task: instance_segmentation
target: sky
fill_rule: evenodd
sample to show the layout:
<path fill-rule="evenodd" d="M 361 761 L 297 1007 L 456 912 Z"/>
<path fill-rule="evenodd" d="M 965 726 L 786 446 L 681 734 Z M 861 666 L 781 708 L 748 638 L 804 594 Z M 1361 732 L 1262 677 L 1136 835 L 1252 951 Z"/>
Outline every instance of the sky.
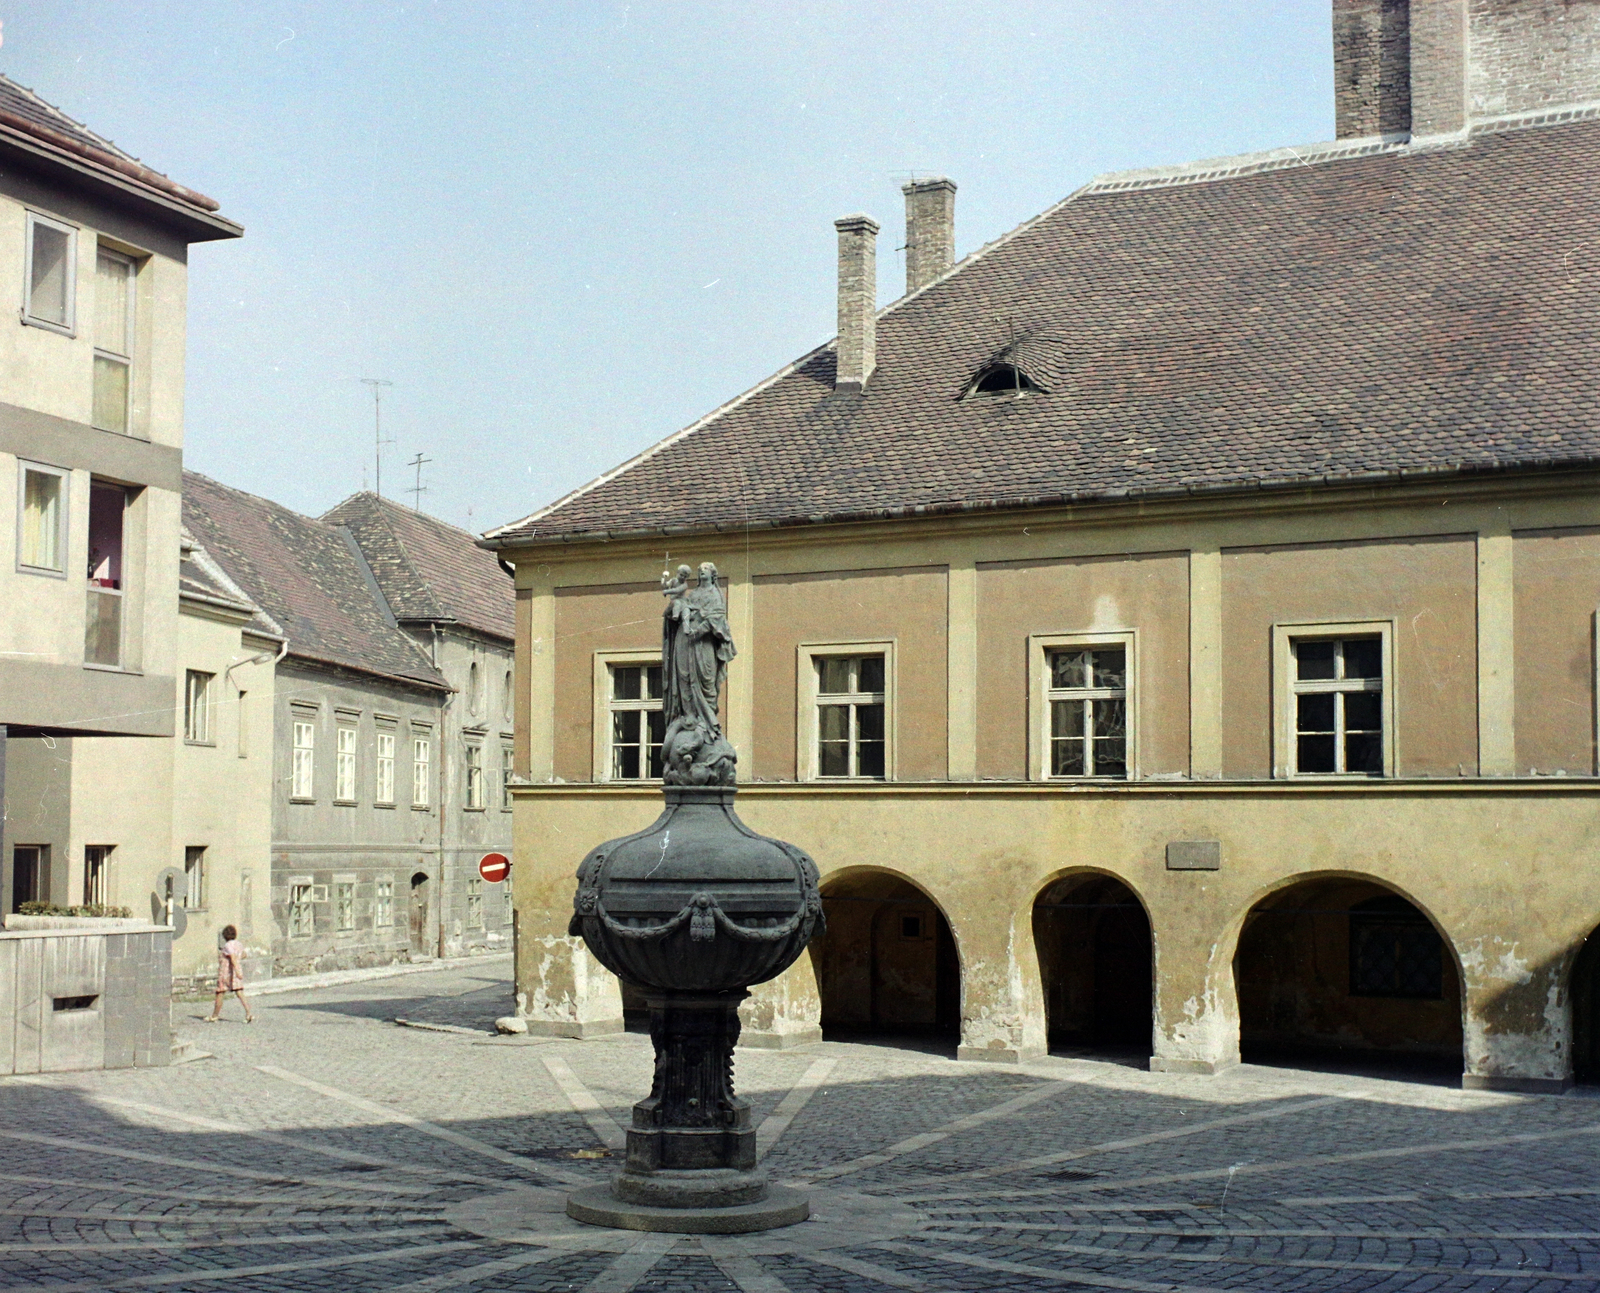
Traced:
<path fill-rule="evenodd" d="M 945 174 L 956 181 L 956 256 L 966 255 L 1060 200 L 1096 174 L 1332 138 L 1330 0 L 956 2 L 699 0 L 694 3 L 275 3 L 0 0 L 0 70 L 175 180 L 213 196 L 247 230 L 242 240 L 195 246 L 190 265 L 185 464 L 314 516 L 376 481 L 372 377 L 383 379 L 381 490 L 476 532 L 522 517 L 693 421 L 832 336 L 835 306 L 835 217 L 862 210 L 879 220 L 880 306 L 904 292 L 902 184 L 913 175 Z"/>

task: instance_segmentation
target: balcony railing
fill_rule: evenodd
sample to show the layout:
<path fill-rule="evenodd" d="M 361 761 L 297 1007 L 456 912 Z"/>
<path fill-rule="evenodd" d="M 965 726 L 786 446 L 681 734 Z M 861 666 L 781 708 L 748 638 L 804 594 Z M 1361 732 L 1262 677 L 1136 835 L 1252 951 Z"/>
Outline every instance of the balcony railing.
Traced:
<path fill-rule="evenodd" d="M 85 651 L 85 663 L 115 668 L 121 665 L 122 590 L 93 586 L 88 589 L 87 600 Z"/>

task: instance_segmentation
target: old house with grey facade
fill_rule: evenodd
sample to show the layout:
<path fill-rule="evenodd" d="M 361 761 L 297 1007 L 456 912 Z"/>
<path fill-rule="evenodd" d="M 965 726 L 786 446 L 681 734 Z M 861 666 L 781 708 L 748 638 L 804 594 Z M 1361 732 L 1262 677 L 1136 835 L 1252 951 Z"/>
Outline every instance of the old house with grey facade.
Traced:
<path fill-rule="evenodd" d="M 822 867 L 829 930 L 805 959 L 745 1003 L 746 1041 L 779 1045 L 828 1030 L 923 1030 L 965 1059 L 1014 1061 L 1049 1048 L 1131 1048 L 1155 1069 L 1212 1074 L 1244 1057 L 1314 1056 L 1441 1065 L 1471 1087 L 1551 1092 L 1600 1074 L 1600 889 L 1596 621 L 1600 606 L 1600 232 L 1600 5 L 1464 0 L 1338 0 L 1333 7 L 1338 138 L 1330 142 L 1099 177 L 1001 239 L 952 264 L 954 184 L 932 179 L 907 185 L 907 294 L 883 310 L 874 301 L 876 221 L 862 214 L 837 221 L 838 336 L 631 462 L 484 540 L 517 569 L 518 1006 L 532 1030 L 581 1036 L 622 1026 L 619 986 L 567 932 L 574 864 L 594 845 L 657 815 L 660 574 L 666 558 L 718 564 L 738 650 L 722 705 L 749 825 L 802 846 Z"/>
<path fill-rule="evenodd" d="M 509 814 L 501 786 L 504 702 L 489 676 L 506 674 L 510 643 L 502 640 L 495 660 L 490 606 L 499 591 L 509 616 L 510 580 L 466 533 L 421 516 L 389 516 L 390 504 L 358 497 L 340 505 L 374 549 L 376 565 L 369 562 L 354 528 L 333 517 L 317 520 L 190 472 L 184 476 L 184 522 L 226 574 L 279 626 L 288 645 L 276 667 L 268 730 L 273 762 L 270 855 L 273 972 L 280 975 L 444 956 L 509 945 L 511 910 L 502 885 L 487 885 L 477 875 L 476 860 L 488 848 L 509 851 Z M 451 586 L 456 577 L 495 581 L 485 590 L 461 593 Z M 403 623 L 386 596 L 386 586 L 397 598 Z"/>

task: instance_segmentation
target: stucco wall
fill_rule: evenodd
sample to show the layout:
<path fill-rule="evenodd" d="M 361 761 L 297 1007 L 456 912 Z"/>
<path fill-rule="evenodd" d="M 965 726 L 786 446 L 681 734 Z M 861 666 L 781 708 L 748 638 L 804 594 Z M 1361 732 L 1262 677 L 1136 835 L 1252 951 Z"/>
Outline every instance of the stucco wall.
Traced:
<path fill-rule="evenodd" d="M 1516 749 L 1518 774 L 1590 776 L 1596 772 L 1595 729 L 1595 615 L 1600 606 L 1600 529 L 1525 532 L 1514 536 L 1516 668 Z"/>

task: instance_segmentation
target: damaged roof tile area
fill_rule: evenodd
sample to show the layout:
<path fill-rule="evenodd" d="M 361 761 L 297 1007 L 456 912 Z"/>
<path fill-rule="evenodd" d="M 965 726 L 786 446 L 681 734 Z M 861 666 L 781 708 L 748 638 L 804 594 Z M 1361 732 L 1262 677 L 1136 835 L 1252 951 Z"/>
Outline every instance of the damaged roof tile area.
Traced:
<path fill-rule="evenodd" d="M 1600 121 L 1578 121 L 1478 134 L 1449 146 L 1395 148 L 1195 182 L 1132 187 L 1093 185 L 879 317 L 876 368 L 862 396 L 835 394 L 833 346 L 823 347 L 722 410 L 539 513 L 488 536 L 494 546 L 594 535 L 765 525 L 1431 472 L 1582 463 L 1600 458 L 1600 348 L 1596 345 L 1600 255 L 1593 205 L 1600 173 Z M 1040 389 L 1024 398 L 960 399 L 988 364 L 1011 361 Z"/>

